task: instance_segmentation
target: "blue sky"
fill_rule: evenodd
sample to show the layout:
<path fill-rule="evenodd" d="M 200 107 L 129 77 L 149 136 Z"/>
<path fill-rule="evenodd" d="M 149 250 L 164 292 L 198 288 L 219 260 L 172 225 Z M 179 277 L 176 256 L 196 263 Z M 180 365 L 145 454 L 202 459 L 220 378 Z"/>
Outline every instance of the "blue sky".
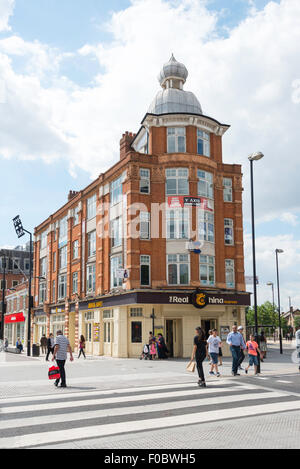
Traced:
<path fill-rule="evenodd" d="M 287 253 L 283 264 L 284 297 L 292 296 L 300 303 L 298 262 L 300 258 L 300 190 L 296 176 L 300 91 L 300 70 L 296 45 L 299 41 L 299 2 L 295 0 L 270 1 L 266 0 L 135 0 L 0 0 L 0 78 L 5 84 L 5 98 L 0 106 L 0 163 L 2 196 L 0 206 L 0 246 L 17 244 L 11 220 L 16 214 L 20 214 L 29 231 L 66 202 L 69 189 L 78 190 L 89 184 L 92 179 L 116 161 L 120 136 L 126 130 L 137 131 L 141 120 L 158 88 L 156 77 L 162 64 L 169 59 L 171 52 L 188 67 L 190 73 L 186 88 L 196 93 L 206 113 L 231 124 L 231 129 L 224 137 L 224 161 L 243 164 L 246 273 L 251 276 L 249 174 L 247 154 L 260 149 L 267 156 L 255 166 L 255 184 L 259 274 L 263 282 L 274 279 L 273 256 L 274 247 L 284 247 Z M 260 299 L 267 299 L 268 289 L 262 288 Z"/>

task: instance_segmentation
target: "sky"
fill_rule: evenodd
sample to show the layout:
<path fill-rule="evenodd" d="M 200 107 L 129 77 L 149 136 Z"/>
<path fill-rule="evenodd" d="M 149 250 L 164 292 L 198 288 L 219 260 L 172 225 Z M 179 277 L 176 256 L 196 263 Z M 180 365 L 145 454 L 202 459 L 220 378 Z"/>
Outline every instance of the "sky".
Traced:
<path fill-rule="evenodd" d="M 11 221 L 15 215 L 20 215 L 26 228 L 31 230 L 66 202 L 69 190 L 80 190 L 119 159 L 119 141 L 125 130 L 136 132 L 159 86 L 157 76 L 163 64 L 174 54 L 177 60 L 185 64 L 190 74 L 184 89 L 193 91 L 199 99 L 205 114 L 232 126 L 223 138 L 223 162 L 243 164 L 243 198 L 245 253 L 245 274 L 252 275 L 249 166 L 248 155 L 255 151 L 262 151 L 265 157 L 254 164 L 257 273 L 259 278 L 258 303 L 273 299 L 267 281 L 276 282 L 275 248 L 285 250 L 280 256 L 280 289 L 282 306 L 287 311 L 290 296 L 293 307 L 300 307 L 300 186 L 298 181 L 299 161 L 300 81 L 299 45 L 300 41 L 300 0 L 0 0 L 0 166 L 1 188 L 0 211 L 0 246 L 13 246 L 18 244 Z"/>

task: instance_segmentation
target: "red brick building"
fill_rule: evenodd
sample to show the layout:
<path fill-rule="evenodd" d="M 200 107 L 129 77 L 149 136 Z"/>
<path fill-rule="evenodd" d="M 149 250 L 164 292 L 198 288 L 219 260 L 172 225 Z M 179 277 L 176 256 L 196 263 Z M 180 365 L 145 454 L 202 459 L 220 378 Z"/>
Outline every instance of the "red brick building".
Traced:
<path fill-rule="evenodd" d="M 233 323 L 244 323 L 245 308 L 249 303 L 249 296 L 245 291 L 244 270 L 242 202 L 242 174 L 240 165 L 222 163 L 222 138 L 229 126 L 203 114 L 201 106 L 194 94 L 183 89 L 188 73 L 186 67 L 172 58 L 164 66 L 159 77 L 161 87 L 144 118 L 137 134 L 126 132 L 120 141 L 120 160 L 81 192 L 69 192 L 68 202 L 35 229 L 34 273 L 46 280 L 35 280 L 36 318 L 44 318 L 48 332 L 63 328 L 76 349 L 80 333 L 86 337 L 88 353 L 127 357 L 139 355 L 154 322 L 155 334 L 162 330 L 172 356 L 190 356 L 195 326 L 202 325 L 206 330 L 216 326 L 224 340 Z"/>

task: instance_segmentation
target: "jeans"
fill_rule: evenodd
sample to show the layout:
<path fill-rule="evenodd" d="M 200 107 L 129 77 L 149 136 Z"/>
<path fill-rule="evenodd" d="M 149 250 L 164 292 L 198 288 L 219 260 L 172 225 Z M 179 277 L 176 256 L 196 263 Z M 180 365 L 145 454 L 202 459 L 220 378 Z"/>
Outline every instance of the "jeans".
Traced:
<path fill-rule="evenodd" d="M 52 353 L 52 356 L 54 352 L 54 348 L 48 348 L 48 351 L 46 357 L 46 361 L 48 361 L 50 353 Z"/>
<path fill-rule="evenodd" d="M 242 349 L 240 352 L 240 357 L 238 366 L 242 366 L 241 365 L 245 358 L 245 355 Z"/>
<path fill-rule="evenodd" d="M 58 366 L 60 370 L 60 379 L 56 380 L 56 384 L 58 384 L 61 379 L 61 384 L 62 386 L 66 386 L 66 381 L 65 368 L 64 368 L 66 360 L 56 360 Z"/>
<path fill-rule="evenodd" d="M 231 345 L 230 349 L 232 354 L 232 360 L 233 358 L 232 365 L 232 370 L 233 374 L 237 374 L 239 363 L 240 358 L 241 350 L 240 346 L 235 346 Z"/>

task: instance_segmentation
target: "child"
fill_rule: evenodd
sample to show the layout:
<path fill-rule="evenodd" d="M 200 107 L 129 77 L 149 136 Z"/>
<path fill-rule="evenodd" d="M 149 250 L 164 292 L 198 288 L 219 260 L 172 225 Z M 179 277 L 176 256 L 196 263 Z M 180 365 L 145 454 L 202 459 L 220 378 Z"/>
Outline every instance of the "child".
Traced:
<path fill-rule="evenodd" d="M 215 367 L 217 377 L 220 377 L 220 374 L 218 370 L 218 363 L 219 349 L 221 346 L 221 340 L 219 336 L 217 334 L 217 329 L 213 329 L 212 331 L 212 335 L 210 335 L 207 341 L 208 345 L 208 351 L 210 355 L 211 359 L 211 368 L 209 373 L 210 375 L 214 375 L 214 369 Z"/>
<path fill-rule="evenodd" d="M 156 344 L 154 340 L 153 340 L 150 345 L 150 354 L 153 361 L 156 357 Z"/>
<path fill-rule="evenodd" d="M 258 360 L 257 356 L 260 351 L 257 343 L 254 339 L 254 335 L 250 335 L 250 339 L 246 344 L 246 348 L 248 351 L 249 363 L 248 367 L 245 368 L 245 372 L 247 375 L 250 366 L 254 365 L 254 374 L 257 375 L 257 372 Z"/>

